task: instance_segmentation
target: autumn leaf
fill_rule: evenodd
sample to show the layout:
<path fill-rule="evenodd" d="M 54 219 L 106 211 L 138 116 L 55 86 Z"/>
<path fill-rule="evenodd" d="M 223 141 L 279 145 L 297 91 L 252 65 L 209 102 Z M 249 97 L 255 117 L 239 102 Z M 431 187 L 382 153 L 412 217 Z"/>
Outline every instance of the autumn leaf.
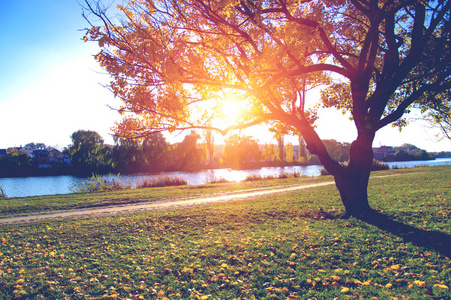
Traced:
<path fill-rule="evenodd" d="M 444 289 L 449 289 L 449 287 L 443 284 L 435 284 L 432 286 L 437 287 Z"/>
<path fill-rule="evenodd" d="M 419 287 L 427 287 L 427 286 L 426 282 L 418 280 L 415 280 L 414 283 L 416 285 Z"/>
<path fill-rule="evenodd" d="M 343 287 L 340 292 L 343 293 L 347 293 L 351 290 L 349 288 L 345 287 Z"/>

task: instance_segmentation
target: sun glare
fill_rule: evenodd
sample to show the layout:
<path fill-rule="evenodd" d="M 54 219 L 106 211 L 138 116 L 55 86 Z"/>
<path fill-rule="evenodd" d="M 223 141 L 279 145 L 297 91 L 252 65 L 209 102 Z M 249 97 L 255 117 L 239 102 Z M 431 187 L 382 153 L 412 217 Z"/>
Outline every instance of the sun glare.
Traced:
<path fill-rule="evenodd" d="M 223 117 L 229 121 L 233 121 L 237 119 L 240 113 L 241 109 L 238 104 L 234 101 L 225 101 L 227 102 L 223 102 L 221 106 L 221 113 Z"/>

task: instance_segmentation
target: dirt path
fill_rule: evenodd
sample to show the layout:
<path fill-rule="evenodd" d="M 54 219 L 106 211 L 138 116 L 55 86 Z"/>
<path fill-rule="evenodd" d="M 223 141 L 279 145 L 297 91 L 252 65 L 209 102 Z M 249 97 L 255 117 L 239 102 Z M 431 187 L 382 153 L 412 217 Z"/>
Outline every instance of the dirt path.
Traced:
<path fill-rule="evenodd" d="M 23 216 L 13 216 L 5 218 L 0 218 L 0 225 L 14 224 L 33 223 L 44 221 L 67 219 L 82 219 L 141 212 L 156 210 L 175 209 L 237 200 L 246 200 L 267 195 L 271 195 L 324 186 L 334 185 L 334 181 L 327 181 L 301 185 L 292 185 L 273 187 L 259 188 L 242 191 L 225 192 L 220 194 L 213 194 L 196 196 L 161 199 L 156 201 L 113 205 L 102 207 L 55 211 L 47 213 L 41 212 Z M 403 175 L 406 174 L 396 174 L 372 176 L 370 178 L 379 178 Z M 415 174 L 419 172 L 412 172 L 411 174 Z"/>
<path fill-rule="evenodd" d="M 148 211 L 155 210 L 173 209 L 189 207 L 236 200 L 246 200 L 257 197 L 276 194 L 317 187 L 333 185 L 334 181 L 329 181 L 303 185 L 295 185 L 265 188 L 261 188 L 236 192 L 228 192 L 220 194 L 214 194 L 190 197 L 183 197 L 167 199 L 161 199 L 156 201 L 135 203 L 123 205 L 111 205 L 104 207 L 56 211 L 48 213 L 38 213 L 30 215 L 9 217 L 5 218 L 0 218 L 0 225 L 13 224 L 33 223 L 43 221 L 63 219 L 78 219 L 99 217 Z"/>

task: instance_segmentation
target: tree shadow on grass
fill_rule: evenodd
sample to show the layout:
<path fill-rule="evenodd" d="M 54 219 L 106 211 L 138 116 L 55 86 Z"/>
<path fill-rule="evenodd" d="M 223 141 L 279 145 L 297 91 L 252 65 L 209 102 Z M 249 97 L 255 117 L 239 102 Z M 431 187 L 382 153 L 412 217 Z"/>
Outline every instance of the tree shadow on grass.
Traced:
<path fill-rule="evenodd" d="M 451 235 L 437 231 L 429 231 L 417 228 L 392 219 L 388 216 L 376 211 L 373 211 L 361 220 L 367 223 L 375 226 L 381 229 L 403 238 L 405 242 L 410 242 L 418 246 L 424 247 L 438 252 L 446 257 L 451 258 Z"/>

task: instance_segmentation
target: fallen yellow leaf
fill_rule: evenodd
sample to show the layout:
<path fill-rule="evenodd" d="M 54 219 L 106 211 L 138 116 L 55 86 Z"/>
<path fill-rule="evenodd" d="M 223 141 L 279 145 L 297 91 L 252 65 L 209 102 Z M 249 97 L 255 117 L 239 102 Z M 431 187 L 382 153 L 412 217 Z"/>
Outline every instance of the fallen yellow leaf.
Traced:
<path fill-rule="evenodd" d="M 415 279 L 414 284 L 417 285 L 419 287 L 426 287 L 427 285 L 424 281 L 416 280 Z"/>

